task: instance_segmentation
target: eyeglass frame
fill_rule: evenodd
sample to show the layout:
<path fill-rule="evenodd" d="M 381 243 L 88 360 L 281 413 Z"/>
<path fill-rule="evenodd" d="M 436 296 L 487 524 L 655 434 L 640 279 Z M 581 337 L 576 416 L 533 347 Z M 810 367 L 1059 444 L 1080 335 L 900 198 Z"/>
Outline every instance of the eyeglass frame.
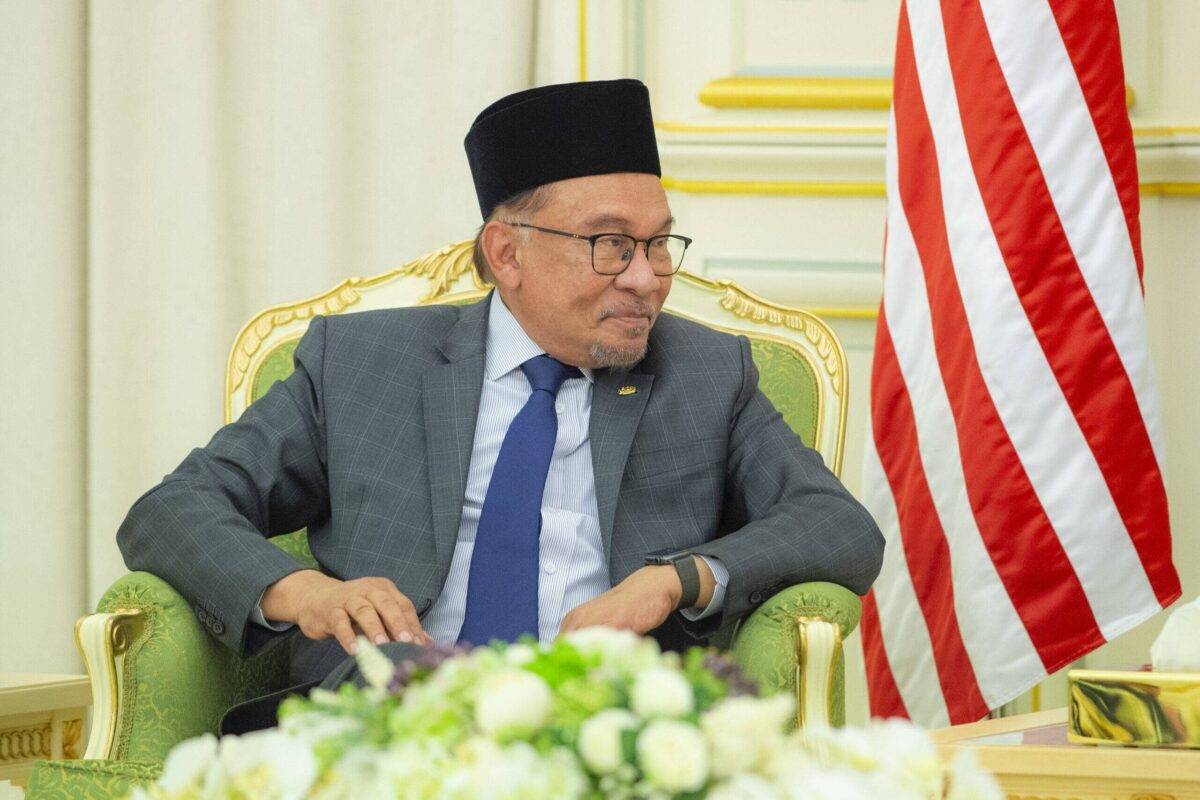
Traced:
<path fill-rule="evenodd" d="M 588 242 L 591 249 L 591 265 L 594 273 L 607 277 L 615 277 L 624 273 L 632 263 L 633 256 L 625 263 L 625 267 L 620 272 L 612 273 L 599 272 L 595 264 L 595 245 L 597 241 L 607 236 L 619 236 L 633 240 L 634 244 L 633 250 L 636 255 L 637 244 L 641 244 L 649 262 L 649 242 L 658 239 L 677 239 L 682 241 L 684 245 L 684 250 L 680 257 L 680 263 L 674 266 L 671 272 L 667 274 L 653 273 L 659 277 L 670 277 L 677 273 L 681 267 L 688 248 L 693 240 L 689 237 L 678 234 L 660 234 L 640 240 L 628 234 L 617 232 L 604 232 L 590 235 L 586 235 L 544 227 L 528 223 L 503 220 L 496 220 L 507 225 L 535 230 L 556 235 Z"/>

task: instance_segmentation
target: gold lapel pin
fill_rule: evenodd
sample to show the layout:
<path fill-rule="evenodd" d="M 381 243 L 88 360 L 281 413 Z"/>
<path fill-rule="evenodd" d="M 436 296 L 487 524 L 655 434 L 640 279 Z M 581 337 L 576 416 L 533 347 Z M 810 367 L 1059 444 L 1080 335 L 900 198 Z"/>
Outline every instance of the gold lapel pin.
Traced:
<path fill-rule="evenodd" d="M 618 392 L 618 396 L 626 396 L 635 394 L 637 391 L 637 387 L 630 385 L 619 387 Z"/>

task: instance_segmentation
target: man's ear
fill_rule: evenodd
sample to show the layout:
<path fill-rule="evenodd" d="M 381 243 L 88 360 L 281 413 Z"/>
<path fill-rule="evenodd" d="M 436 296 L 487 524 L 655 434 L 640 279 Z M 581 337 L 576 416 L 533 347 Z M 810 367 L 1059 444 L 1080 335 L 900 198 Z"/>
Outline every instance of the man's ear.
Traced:
<path fill-rule="evenodd" d="M 512 227 L 497 221 L 490 221 L 485 225 L 482 235 L 482 248 L 489 265 L 494 284 L 499 288 L 510 290 L 520 286 L 521 268 L 517 258 L 517 234 Z"/>

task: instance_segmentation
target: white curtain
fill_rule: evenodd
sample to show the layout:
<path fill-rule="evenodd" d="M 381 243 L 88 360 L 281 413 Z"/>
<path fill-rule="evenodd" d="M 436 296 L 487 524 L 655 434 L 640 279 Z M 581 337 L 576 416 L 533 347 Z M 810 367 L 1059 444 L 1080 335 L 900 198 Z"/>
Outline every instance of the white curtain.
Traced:
<path fill-rule="evenodd" d="M 0 281 L 5 293 L 0 351 L 0 671 L 75 671 L 72 624 L 124 570 L 113 536 L 131 503 L 222 424 L 221 388 L 227 351 L 242 322 L 266 305 L 317 293 L 350 275 L 378 273 L 440 245 L 469 236 L 480 221 L 461 141 L 474 114 L 503 94 L 556 77 L 536 68 L 538 15 L 534 0 L 410 2 L 36 2 L 0 0 Z"/>

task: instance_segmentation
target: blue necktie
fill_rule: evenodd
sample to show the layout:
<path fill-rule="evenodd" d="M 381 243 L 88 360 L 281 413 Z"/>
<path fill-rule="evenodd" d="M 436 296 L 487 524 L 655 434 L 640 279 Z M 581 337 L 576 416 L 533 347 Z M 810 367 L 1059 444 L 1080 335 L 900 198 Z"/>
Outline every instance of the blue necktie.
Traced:
<path fill-rule="evenodd" d="M 564 380 L 582 375 L 578 369 L 541 354 L 520 365 L 533 390 L 527 402 L 515 416 L 505 436 L 486 492 L 471 559 L 464 623 L 458 639 L 473 644 L 486 644 L 494 638 L 511 642 L 524 633 L 538 636 L 538 577 L 542 498 L 557 435 L 556 396 Z"/>

